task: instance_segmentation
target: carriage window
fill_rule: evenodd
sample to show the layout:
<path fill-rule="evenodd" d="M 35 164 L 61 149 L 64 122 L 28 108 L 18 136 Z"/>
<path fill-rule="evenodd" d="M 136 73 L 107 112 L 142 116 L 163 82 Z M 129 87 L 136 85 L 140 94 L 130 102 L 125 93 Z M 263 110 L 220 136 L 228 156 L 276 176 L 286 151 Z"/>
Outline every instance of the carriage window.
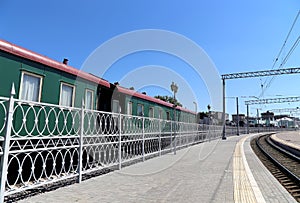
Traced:
<path fill-rule="evenodd" d="M 167 120 L 170 120 L 170 112 L 166 112 L 167 118 Z"/>
<path fill-rule="evenodd" d="M 60 100 L 59 104 L 63 106 L 67 106 L 71 107 L 75 105 L 74 104 L 75 90 L 74 92 L 75 87 L 72 85 L 67 84 L 65 83 L 61 83 Z"/>
<path fill-rule="evenodd" d="M 130 115 L 132 115 L 132 102 L 128 102 L 127 110 L 127 114 Z"/>
<path fill-rule="evenodd" d="M 162 110 L 160 108 L 159 113 L 159 119 L 162 119 L 163 118 L 162 114 Z"/>
<path fill-rule="evenodd" d="M 92 110 L 93 108 L 93 102 L 94 94 L 93 96 L 94 92 L 92 90 L 86 89 L 85 96 L 85 105 L 86 109 L 88 109 Z"/>
<path fill-rule="evenodd" d="M 154 109 L 155 108 L 151 107 L 149 109 L 149 117 L 152 118 L 154 117 Z"/>
<path fill-rule="evenodd" d="M 23 72 L 22 73 L 20 89 L 20 96 L 19 94 L 20 99 L 37 102 L 39 102 L 41 97 L 42 78 L 42 76 L 36 75 L 31 73 Z"/>
<path fill-rule="evenodd" d="M 120 113 L 119 101 L 117 100 L 113 100 L 113 104 L 112 111 L 114 113 Z"/>
<path fill-rule="evenodd" d="M 144 116 L 144 106 L 142 104 L 138 104 L 137 107 L 137 115 L 140 116 Z"/>

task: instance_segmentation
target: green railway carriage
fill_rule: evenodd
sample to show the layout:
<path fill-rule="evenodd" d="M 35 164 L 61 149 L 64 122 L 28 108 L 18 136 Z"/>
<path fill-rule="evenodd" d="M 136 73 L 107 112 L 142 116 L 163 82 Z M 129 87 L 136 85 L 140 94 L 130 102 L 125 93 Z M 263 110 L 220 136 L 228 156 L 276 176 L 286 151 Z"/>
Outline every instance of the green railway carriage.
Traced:
<path fill-rule="evenodd" d="M 112 109 L 115 113 L 119 111 L 117 107 L 118 105 L 121 109 L 121 113 L 130 115 L 143 116 L 153 118 L 157 118 L 165 120 L 170 120 L 174 121 L 174 120 L 182 122 L 195 123 L 195 113 L 187 109 L 177 106 L 176 111 L 175 120 L 174 117 L 174 108 L 173 104 L 151 97 L 144 94 L 136 92 L 132 90 L 116 85 L 115 90 L 117 94 L 115 92 L 112 98 Z"/>
<path fill-rule="evenodd" d="M 102 91 L 109 90 L 110 84 L 106 81 L 90 74 L 85 73 L 67 65 L 66 63 L 61 63 L 53 60 L 46 57 L 17 46 L 0 39 L 0 96 L 9 96 L 12 83 L 14 83 L 16 91 L 16 98 L 37 102 L 56 104 L 74 107 L 81 107 L 83 97 L 84 98 L 86 107 L 90 109 L 97 109 L 99 97 L 99 88 Z"/>
<path fill-rule="evenodd" d="M 138 157 L 146 152 L 150 153 L 170 148 L 172 141 L 175 137 L 175 131 L 180 129 L 180 124 L 173 123 L 174 117 L 174 108 L 173 104 L 112 84 L 98 77 L 68 66 L 67 61 L 59 62 L 2 40 L 0 40 L 0 136 L 5 136 L 5 127 L 11 126 L 10 139 L 10 147 L 7 180 L 9 184 L 19 184 L 25 181 L 34 181 L 35 177 L 46 179 L 56 174 L 76 174 L 81 165 L 81 169 L 86 170 L 90 167 L 102 166 L 110 161 L 114 162 L 121 149 L 123 156 Z M 177 121 L 194 123 L 196 113 L 180 107 L 175 107 Z M 8 113 L 8 99 L 10 96 L 13 83 L 16 91 L 12 117 L 6 120 Z M 144 118 L 125 115 L 120 117 L 119 113 L 140 116 Z M 82 112 L 82 100 L 86 110 Z M 150 119 L 146 117 L 163 119 L 162 120 Z M 81 149 L 78 147 L 82 137 Z M 146 133 L 146 140 L 141 140 Z M 2 144 L 5 139 L 1 139 Z M 139 149 L 144 149 L 143 153 Z"/>
<path fill-rule="evenodd" d="M 183 108 L 178 106 L 174 108 L 173 104 L 148 96 L 142 93 L 139 93 L 129 89 L 115 85 L 115 89 L 112 98 L 112 111 L 116 113 L 120 112 L 125 115 L 121 125 L 126 127 L 122 130 L 127 132 L 127 127 L 130 132 L 140 132 L 143 128 L 146 134 L 150 134 L 151 139 L 145 140 L 144 145 L 146 149 L 151 150 L 159 150 L 159 146 L 163 149 L 170 147 L 173 139 L 175 139 L 175 131 L 182 130 L 180 124 L 171 122 L 174 121 L 194 123 L 196 119 L 195 118 L 195 113 Z M 122 137 L 123 142 L 129 142 L 129 148 L 136 146 L 140 148 L 144 147 L 142 143 L 133 143 L 129 141 L 133 138 L 135 134 L 131 135 L 127 135 Z M 146 119 L 141 119 L 133 116 L 142 116 Z M 174 118 L 174 109 L 176 112 L 175 119 Z M 147 148 L 147 146 L 152 146 L 152 149 Z M 152 132 L 157 132 L 151 136 Z M 161 144 L 158 143 L 161 138 Z M 157 119 L 150 119 L 152 118 L 159 118 Z"/>
<path fill-rule="evenodd" d="M 154 98 L 110 83 L 105 80 L 79 70 L 67 65 L 67 59 L 62 62 L 58 62 L 49 58 L 20 47 L 0 39 L 0 96 L 9 97 L 12 83 L 14 83 L 16 91 L 15 98 L 29 101 L 47 103 L 70 107 L 76 107 L 80 108 L 84 99 L 86 109 L 93 109 L 108 112 L 119 112 L 132 115 L 159 118 L 166 120 L 174 120 L 174 109 L 172 104 Z M 187 122 L 195 122 L 195 113 L 184 108 L 180 107 L 176 107 L 176 121 Z"/>

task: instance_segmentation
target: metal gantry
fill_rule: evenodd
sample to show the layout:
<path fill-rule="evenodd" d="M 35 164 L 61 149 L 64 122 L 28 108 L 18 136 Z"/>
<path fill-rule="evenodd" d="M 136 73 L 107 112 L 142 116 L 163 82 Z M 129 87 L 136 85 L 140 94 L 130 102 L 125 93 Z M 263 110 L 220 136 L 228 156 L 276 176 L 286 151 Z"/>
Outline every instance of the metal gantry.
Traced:
<path fill-rule="evenodd" d="M 276 113 L 275 112 L 279 113 L 290 112 L 294 113 L 295 112 L 299 112 L 300 110 L 300 108 L 299 107 L 295 108 L 289 108 L 277 109 L 273 109 L 269 111 Z"/>
<path fill-rule="evenodd" d="M 245 101 L 246 106 L 247 105 L 262 104 L 264 104 L 279 103 L 294 102 L 298 102 L 300 101 L 300 97 L 285 97 L 283 98 L 275 98 L 263 99 L 253 100 Z"/>
<path fill-rule="evenodd" d="M 224 74 L 221 76 L 223 87 L 223 96 L 222 94 L 223 100 L 223 117 L 222 115 L 223 123 L 223 130 L 222 139 L 226 140 L 225 116 L 226 112 L 225 95 L 226 97 L 225 90 L 225 80 L 234 79 L 244 78 L 261 77 L 290 74 L 299 74 L 300 72 L 300 67 L 296 67 L 292 68 L 286 68 L 270 70 L 257 71 L 249 72 L 245 72 L 228 74 Z M 259 100 L 252 100 L 247 102 L 249 103 L 246 103 L 247 107 L 247 113 L 248 111 L 249 105 L 254 104 L 259 104 L 274 103 L 293 102 L 300 101 L 300 97 L 292 97 L 290 98 L 282 98 Z"/>
<path fill-rule="evenodd" d="M 288 68 L 269 70 L 260 71 L 248 72 L 237 73 L 227 74 L 223 74 L 222 76 L 222 80 L 235 79 L 243 78 L 260 77 L 271 76 L 289 74 L 296 74 L 300 73 L 300 67 L 295 67 L 297 68 Z"/>

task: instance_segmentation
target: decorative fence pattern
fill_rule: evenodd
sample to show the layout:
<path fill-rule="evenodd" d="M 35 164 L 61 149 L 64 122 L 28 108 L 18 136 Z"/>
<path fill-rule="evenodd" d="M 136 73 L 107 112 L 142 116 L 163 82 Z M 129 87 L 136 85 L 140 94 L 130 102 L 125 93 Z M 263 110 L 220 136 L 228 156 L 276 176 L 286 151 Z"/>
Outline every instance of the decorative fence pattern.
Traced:
<path fill-rule="evenodd" d="M 217 138 L 221 136 L 222 127 L 201 125 L 162 120 L 153 118 L 141 117 L 90 110 L 82 108 L 70 108 L 49 104 L 24 101 L 16 99 L 0 97 L 0 141 L 3 145 L 0 149 L 1 165 L 1 198 L 2 202 L 5 196 L 69 178 L 76 178 L 80 183 L 84 174 L 113 166 L 121 168 L 124 163 L 139 159 L 144 160 L 148 156 L 158 156 L 164 153 L 175 151 L 179 148 L 185 147 L 195 143 Z"/>
<path fill-rule="evenodd" d="M 2 145 L 0 151 L 1 163 L 0 167 L 1 177 L 1 203 L 5 196 L 69 178 L 77 178 L 78 182 L 81 182 L 83 174 L 114 166 L 121 168 L 124 163 L 138 159 L 145 160 L 146 156 L 158 155 L 172 151 L 176 153 L 177 148 L 186 147 L 194 143 L 220 138 L 222 134 L 222 126 L 202 125 L 170 121 L 157 119 L 90 110 L 82 108 L 69 108 L 50 104 L 30 102 L 14 99 L 12 94 L 11 98 L 0 97 L 0 141 Z"/>

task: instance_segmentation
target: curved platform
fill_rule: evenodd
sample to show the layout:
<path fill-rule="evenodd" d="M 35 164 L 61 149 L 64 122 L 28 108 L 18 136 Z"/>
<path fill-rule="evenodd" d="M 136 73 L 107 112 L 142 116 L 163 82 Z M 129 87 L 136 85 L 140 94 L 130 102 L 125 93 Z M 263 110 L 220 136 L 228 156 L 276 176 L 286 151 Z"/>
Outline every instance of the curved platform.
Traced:
<path fill-rule="evenodd" d="M 296 150 L 300 151 L 300 132 L 298 131 L 286 131 L 288 132 L 283 132 L 275 134 L 271 136 L 272 140 L 273 140 L 287 146 Z"/>
<path fill-rule="evenodd" d="M 46 193 L 34 196 L 18 202 L 126 202 L 236 202 L 297 202 L 290 195 L 270 173 L 263 165 L 253 152 L 250 146 L 250 139 L 257 134 L 230 137 L 226 140 L 215 140 L 203 143 L 184 149 L 177 151 L 177 155 L 172 154 L 168 154 L 126 167 L 121 170 L 112 172 L 108 174 L 84 181 L 80 184 L 75 184 Z"/>

